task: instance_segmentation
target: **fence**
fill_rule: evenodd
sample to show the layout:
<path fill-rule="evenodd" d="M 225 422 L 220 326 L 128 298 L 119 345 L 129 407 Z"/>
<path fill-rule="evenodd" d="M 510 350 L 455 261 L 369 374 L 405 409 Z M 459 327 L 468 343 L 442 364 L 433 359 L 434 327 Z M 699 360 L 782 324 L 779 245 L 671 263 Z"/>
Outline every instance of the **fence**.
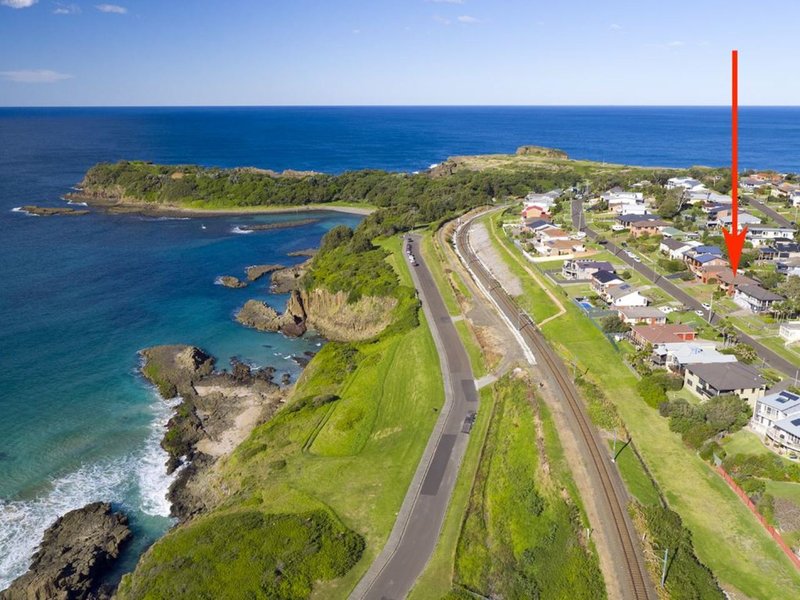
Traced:
<path fill-rule="evenodd" d="M 765 518 L 760 514 L 752 501 L 747 495 L 732 478 L 720 465 L 715 468 L 731 488 L 742 500 L 759 521 L 762 525 L 793 563 L 796 568 L 800 569 L 800 559 L 785 542 L 779 532 L 767 522 Z"/>

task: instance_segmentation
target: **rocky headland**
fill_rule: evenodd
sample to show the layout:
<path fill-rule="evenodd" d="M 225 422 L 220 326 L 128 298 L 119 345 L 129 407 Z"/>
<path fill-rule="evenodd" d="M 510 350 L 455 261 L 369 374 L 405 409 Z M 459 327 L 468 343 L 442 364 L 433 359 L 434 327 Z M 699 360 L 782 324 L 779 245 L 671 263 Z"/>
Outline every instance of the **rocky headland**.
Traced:
<path fill-rule="evenodd" d="M 254 265 L 248 266 L 245 270 L 248 281 L 252 282 L 259 279 L 265 275 L 284 268 L 282 265 L 274 264 L 268 264 L 266 265 Z"/>
<path fill-rule="evenodd" d="M 260 224 L 251 224 L 238 226 L 239 229 L 243 231 L 265 231 L 299 227 L 319 222 L 319 219 L 311 218 L 304 219 L 301 219 Z"/>
<path fill-rule="evenodd" d="M 172 472 L 179 467 L 184 467 L 170 488 L 168 496 L 172 504 L 172 514 L 183 521 L 217 503 L 222 493 L 211 484 L 211 478 L 207 477 L 217 460 L 231 453 L 257 425 L 267 420 L 284 400 L 286 391 L 273 381 L 274 370 L 270 368 L 254 370 L 244 363 L 233 361 L 231 372 L 216 370 L 214 358 L 197 347 L 182 345 L 149 347 L 141 352 L 143 359 L 142 373 L 157 387 L 161 396 L 166 400 L 179 399 L 174 415 L 169 421 L 162 445 L 169 455 L 168 471 Z"/>
<path fill-rule="evenodd" d="M 0 600 L 97 600 L 110 598 L 112 590 L 102 587 L 102 579 L 119 555 L 124 545 L 131 537 L 127 516 L 119 512 L 114 512 L 108 503 L 96 502 L 65 514 L 46 530 L 38 550 L 34 553 L 29 571 L 15 580 L 7 590 L 0 592 Z"/>
<path fill-rule="evenodd" d="M 91 211 L 84 209 L 77 209 L 69 207 L 44 207 L 33 205 L 27 205 L 19 208 L 19 210 L 28 214 L 38 216 L 79 216 L 89 214 Z"/>

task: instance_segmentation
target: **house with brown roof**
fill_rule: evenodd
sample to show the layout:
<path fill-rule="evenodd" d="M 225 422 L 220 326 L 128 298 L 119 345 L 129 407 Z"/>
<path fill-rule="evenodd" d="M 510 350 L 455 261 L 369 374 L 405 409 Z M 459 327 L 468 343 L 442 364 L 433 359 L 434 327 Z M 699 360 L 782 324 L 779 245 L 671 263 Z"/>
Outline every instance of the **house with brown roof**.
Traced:
<path fill-rule="evenodd" d="M 740 286 L 749 285 L 757 285 L 757 282 L 753 279 L 738 273 L 734 276 L 730 268 L 724 268 L 721 272 L 717 274 L 716 279 L 719 285 L 720 290 L 724 292 L 729 296 L 733 296 L 735 292 Z"/>
<path fill-rule="evenodd" d="M 619 307 L 617 312 L 620 319 L 627 324 L 636 325 L 640 324 L 655 325 L 664 325 L 666 322 L 666 314 L 657 308 L 651 307 L 631 306 L 629 307 Z"/>
<path fill-rule="evenodd" d="M 664 221 L 659 219 L 653 220 L 644 220 L 632 222 L 629 227 L 629 230 L 632 237 L 638 237 L 646 235 L 659 235 L 662 229 L 670 225 Z"/>
<path fill-rule="evenodd" d="M 631 341 L 636 345 L 642 347 L 648 344 L 654 345 L 668 343 L 692 342 L 696 337 L 696 332 L 690 325 L 680 324 L 665 324 L 663 325 L 642 325 L 634 326 L 630 333 Z"/>

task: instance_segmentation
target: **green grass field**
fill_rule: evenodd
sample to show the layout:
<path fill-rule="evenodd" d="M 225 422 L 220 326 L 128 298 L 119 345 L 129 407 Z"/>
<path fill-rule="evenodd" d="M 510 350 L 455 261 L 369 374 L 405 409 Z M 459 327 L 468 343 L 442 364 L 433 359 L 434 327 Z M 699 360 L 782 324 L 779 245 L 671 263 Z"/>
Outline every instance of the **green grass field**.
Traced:
<path fill-rule="evenodd" d="M 574 361 L 602 386 L 606 394 L 615 404 L 623 420 L 671 507 L 679 513 L 692 533 L 698 557 L 728 586 L 733 586 L 752 598 L 776 598 L 788 593 L 800 594 L 800 576 L 733 492 L 697 455 L 686 448 L 678 435 L 670 431 L 667 422 L 641 400 L 636 390 L 637 380 L 599 330 L 593 326 L 577 307 L 567 305 L 567 314 L 545 325 L 542 330 L 562 355 Z M 510 243 L 506 243 L 507 254 L 516 251 Z M 770 577 L 762 576 L 769 571 Z"/>
<path fill-rule="evenodd" d="M 645 470 L 643 465 L 634 452 L 630 445 L 626 445 L 624 441 L 617 441 L 616 465 L 630 494 L 643 505 L 655 505 L 660 503 L 659 493 Z M 609 440 L 609 448 L 613 451 L 613 440 Z"/>
<path fill-rule="evenodd" d="M 346 598 L 385 543 L 443 402 L 443 388 L 438 356 L 423 316 L 421 326 L 359 345 L 327 343 L 302 373 L 290 402 L 269 422 L 257 428 L 223 465 L 216 487 L 237 491 L 206 517 L 176 529 L 160 541 L 143 557 L 133 577 L 125 582 L 134 593 L 119 598 L 204 597 L 262 597 L 263 590 L 273 590 L 275 569 L 261 571 L 262 577 L 228 596 L 209 593 L 208 580 L 217 577 L 190 567 L 207 554 L 222 557 L 248 557 L 250 550 L 241 547 L 250 539 L 235 528 L 221 529 L 213 543 L 205 544 L 204 522 L 235 513 L 256 514 L 250 518 L 269 523 L 278 518 L 297 524 L 299 514 L 323 514 L 336 527 L 331 544 L 321 535 L 309 531 L 312 541 L 267 535 L 255 545 L 257 557 L 294 565 L 294 553 L 326 552 L 333 566 L 328 570 L 299 572 L 300 579 L 307 574 L 317 598 Z M 169 580 L 188 588 L 162 589 L 158 567 L 183 557 L 187 577 Z M 404 281 L 410 281 L 399 252 L 399 241 L 386 244 L 395 251 L 393 262 Z M 349 542 L 342 553 L 341 541 L 352 536 L 361 541 L 357 554 Z"/>
<path fill-rule="evenodd" d="M 561 456 L 555 469 L 550 472 L 542 427 L 536 418 L 529 396 L 529 383 L 507 375 L 494 385 L 495 406 L 456 550 L 454 583 L 456 590 L 468 590 L 486 597 L 529 598 L 601 598 L 605 589 L 595 553 L 585 540 L 580 509 L 569 493 L 563 494 Z"/>

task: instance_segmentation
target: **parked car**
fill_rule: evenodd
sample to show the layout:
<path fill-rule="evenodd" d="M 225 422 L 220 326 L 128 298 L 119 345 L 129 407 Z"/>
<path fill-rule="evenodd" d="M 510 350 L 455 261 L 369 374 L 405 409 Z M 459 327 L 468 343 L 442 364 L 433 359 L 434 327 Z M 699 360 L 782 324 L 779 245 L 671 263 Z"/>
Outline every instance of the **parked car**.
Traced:
<path fill-rule="evenodd" d="M 706 310 L 710 311 L 711 309 L 711 305 L 708 303 L 702 303 L 702 307 Z"/>
<path fill-rule="evenodd" d="M 465 418 L 462 428 L 462 433 L 470 433 L 473 426 L 476 418 L 476 414 L 474 411 L 470 411 Z"/>
<path fill-rule="evenodd" d="M 704 315 L 704 311 L 699 309 L 694 311 L 697 316 L 703 317 Z"/>

